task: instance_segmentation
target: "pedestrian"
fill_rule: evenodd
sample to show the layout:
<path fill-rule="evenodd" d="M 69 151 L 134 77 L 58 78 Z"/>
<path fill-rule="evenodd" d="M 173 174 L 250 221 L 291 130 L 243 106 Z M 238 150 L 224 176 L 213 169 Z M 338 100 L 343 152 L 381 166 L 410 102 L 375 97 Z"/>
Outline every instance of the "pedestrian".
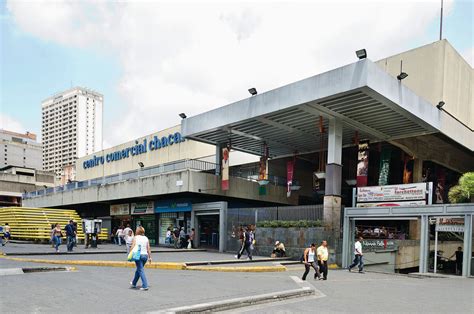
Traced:
<path fill-rule="evenodd" d="M 179 233 L 180 247 L 181 248 L 186 248 L 187 246 L 186 235 L 183 227 L 182 226 Z"/>
<path fill-rule="evenodd" d="M 180 247 L 180 243 L 179 239 L 180 239 L 179 235 L 180 231 L 177 227 L 175 227 L 173 232 L 174 248 L 177 249 Z"/>
<path fill-rule="evenodd" d="M 323 240 L 321 244 L 317 249 L 317 251 L 318 265 L 320 270 L 323 274 L 323 280 L 327 280 L 328 268 L 327 261 L 328 263 L 328 255 L 327 241 Z"/>
<path fill-rule="evenodd" d="M 58 222 L 56 225 L 55 223 L 55 227 L 53 230 L 53 237 L 55 245 L 55 249 L 56 253 L 59 253 L 59 247 L 61 243 L 61 238 L 63 235 L 61 228 Z"/>
<path fill-rule="evenodd" d="M 133 230 L 131 229 L 130 224 L 127 224 L 127 225 L 123 232 L 124 236 L 124 240 L 125 238 L 129 233 L 131 230 L 133 235 Z"/>
<path fill-rule="evenodd" d="M 129 231 L 128 229 L 128 234 L 125 235 L 125 241 L 127 249 L 127 253 L 131 252 L 130 251 L 131 246 L 133 242 L 134 237 L 133 232 L 131 229 Z"/>
<path fill-rule="evenodd" d="M 274 248 L 272 252 L 272 257 L 286 257 L 286 250 L 284 245 L 285 244 L 279 241 L 276 241 L 275 244 Z"/>
<path fill-rule="evenodd" d="M 133 289 L 137 288 L 137 283 L 140 278 L 142 282 L 141 290 L 148 290 L 148 284 L 144 269 L 146 264 L 147 260 L 151 263 L 152 260 L 151 255 L 149 240 L 145 235 L 145 230 L 141 225 L 136 228 L 135 236 L 132 243 L 131 250 L 132 252 L 135 248 L 135 246 L 138 246 L 137 250 L 140 250 L 140 260 L 136 261 L 136 268 L 135 275 L 133 279 L 130 283 Z"/>
<path fill-rule="evenodd" d="M 4 236 L 3 234 L 4 241 L 2 242 L 2 246 L 4 246 L 10 241 L 11 237 L 11 228 L 8 223 L 5 223 L 4 227 L 3 228 Z"/>
<path fill-rule="evenodd" d="M 312 243 L 309 248 L 306 248 L 303 255 L 304 259 L 305 271 L 302 277 L 302 281 L 306 280 L 307 275 L 309 272 L 311 267 L 315 270 L 314 279 L 320 279 L 321 276 L 319 271 L 319 267 L 316 262 L 316 244 Z"/>
<path fill-rule="evenodd" d="M 54 232 L 54 231 L 56 224 L 52 224 L 51 226 L 50 237 L 51 246 L 53 249 L 55 245 Z"/>
<path fill-rule="evenodd" d="M 358 265 L 359 273 L 364 273 L 363 268 L 364 266 L 362 249 L 362 245 L 361 241 L 363 240 L 363 237 L 359 237 L 355 243 L 354 246 L 354 259 L 352 264 L 348 267 L 348 271 L 351 272 L 352 268 Z"/>
<path fill-rule="evenodd" d="M 449 259 L 451 259 L 454 257 L 455 257 L 456 269 L 456 271 L 455 269 L 457 275 L 461 275 L 462 273 L 463 256 L 463 252 L 462 247 L 458 247 L 457 249 Z"/>
<path fill-rule="evenodd" d="M 255 249 L 255 245 L 256 243 L 254 229 L 252 225 L 249 226 L 249 230 L 250 244 L 250 249 L 252 253 L 252 255 Z"/>
<path fill-rule="evenodd" d="M 171 244 L 171 239 L 172 239 L 171 235 L 171 231 L 170 228 L 167 228 L 166 234 L 165 243 L 169 248 Z"/>
<path fill-rule="evenodd" d="M 74 227 L 75 237 L 74 247 L 77 247 L 78 240 L 78 236 L 77 229 L 78 231 L 77 223 L 75 220 L 73 223 Z"/>
<path fill-rule="evenodd" d="M 118 240 L 116 235 L 118 228 L 116 227 L 115 226 L 112 230 L 111 234 L 110 235 L 112 242 L 117 245 L 118 244 Z"/>
<path fill-rule="evenodd" d="M 250 248 L 251 244 L 249 228 L 248 228 L 241 234 L 243 234 L 242 245 L 237 255 L 236 256 L 237 259 L 241 259 L 240 258 L 244 251 L 246 251 L 248 256 L 248 260 L 252 260 L 252 254 Z"/>
<path fill-rule="evenodd" d="M 76 233 L 73 220 L 71 220 L 68 222 L 70 223 L 65 226 L 67 241 L 67 250 L 68 252 L 72 252 L 73 251 L 73 247 L 76 239 Z"/>
<path fill-rule="evenodd" d="M 122 224 L 121 227 L 120 225 L 116 233 L 116 234 L 118 241 L 118 245 L 121 246 L 124 239 L 124 229 Z"/>
<path fill-rule="evenodd" d="M 193 228 L 192 227 L 191 232 L 189 236 L 189 239 L 191 244 L 191 248 L 194 248 L 195 231 L 195 228 Z"/>

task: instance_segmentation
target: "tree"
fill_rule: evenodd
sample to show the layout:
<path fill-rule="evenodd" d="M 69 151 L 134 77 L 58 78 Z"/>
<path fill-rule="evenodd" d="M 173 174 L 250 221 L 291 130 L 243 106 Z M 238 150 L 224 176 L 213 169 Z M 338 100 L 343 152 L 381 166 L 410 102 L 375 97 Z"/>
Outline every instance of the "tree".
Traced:
<path fill-rule="evenodd" d="M 459 184 L 451 188 L 448 194 L 449 201 L 452 203 L 464 203 L 470 201 L 474 195 L 474 172 L 466 172 L 459 180 Z"/>

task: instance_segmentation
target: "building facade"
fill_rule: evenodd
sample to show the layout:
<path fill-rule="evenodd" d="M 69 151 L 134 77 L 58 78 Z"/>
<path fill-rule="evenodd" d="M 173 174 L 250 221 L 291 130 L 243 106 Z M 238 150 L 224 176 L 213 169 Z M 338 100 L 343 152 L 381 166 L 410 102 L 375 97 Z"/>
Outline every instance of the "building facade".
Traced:
<path fill-rule="evenodd" d="M 63 174 L 64 166 L 75 165 L 76 159 L 102 149 L 103 107 L 103 95 L 94 91 L 84 88 L 76 87 L 63 92 L 53 95 L 42 102 L 42 131 L 43 153 L 43 169 L 46 171 L 53 171 L 59 180 Z"/>
<path fill-rule="evenodd" d="M 29 132 L 22 134 L 1 129 L 0 130 L 0 152 L 2 156 L 0 158 L 0 169 L 9 166 L 13 166 L 29 168 L 41 170 L 43 166 L 42 159 L 42 145 L 36 141 L 36 135 Z"/>
<path fill-rule="evenodd" d="M 12 166 L 9 166 L 0 168 L 0 207 L 5 206 L 22 206 L 22 195 L 29 192 L 39 190 L 43 191 L 43 193 L 48 189 L 54 187 L 55 178 L 53 173 L 35 169 Z"/>
<path fill-rule="evenodd" d="M 89 179 L 87 183 L 46 195 L 31 192 L 27 201 L 29 206 L 71 207 L 85 213 L 95 210 L 103 215 L 126 216 L 129 221 L 138 221 L 152 229 L 160 244 L 168 227 L 194 227 L 205 245 L 217 243 L 224 251 L 223 240 L 238 241 L 235 230 L 241 225 L 256 224 L 263 220 L 292 220 L 295 215 L 274 209 L 288 205 L 319 205 L 323 212 L 310 219 L 321 220 L 330 248 L 330 260 L 340 263 L 347 247 L 342 246 L 344 207 L 355 207 L 354 212 L 378 212 L 377 219 L 355 220 L 350 236 L 366 232 L 372 239 L 366 243 L 386 252 L 387 257 L 398 260 L 382 262 L 397 266 L 397 271 L 424 271 L 415 256 L 411 253 L 421 238 L 420 234 L 436 226 L 437 217 L 427 217 L 419 221 L 409 218 L 390 220 L 384 207 L 391 206 L 397 212 L 423 209 L 433 205 L 444 208 L 449 188 L 456 183 L 461 174 L 474 170 L 474 138 L 470 123 L 472 115 L 472 69 L 459 55 L 448 53 L 452 48 L 447 41 L 441 41 L 376 62 L 364 58 L 355 62 L 182 120 L 180 133 L 186 140 L 213 146 L 215 150 L 215 162 L 207 168 L 175 162 L 158 165 L 156 169 L 138 168 L 132 173 L 126 173 Z M 149 136 L 104 155 L 90 156 L 82 162 L 87 169 L 98 169 L 99 165 L 108 163 L 112 167 L 116 159 L 129 162 L 128 153 L 152 154 L 150 150 L 144 153 L 144 146 L 153 145 Z M 255 154 L 261 158 L 259 163 L 229 167 L 233 160 L 228 150 Z M 461 237 L 448 235 L 444 238 L 447 253 L 460 242 Z M 466 254 L 472 253 L 472 247 L 465 239 L 471 239 L 472 231 L 467 228 L 464 239 Z M 277 239 L 266 238 L 256 243 L 269 246 Z M 404 78 L 392 64 L 400 64 L 402 55 Z M 418 87 L 435 77 L 439 78 L 429 84 L 433 89 Z M 457 66 L 455 73 L 439 73 Z M 454 78 L 444 80 L 439 86 L 438 79 L 447 76 Z M 135 159 L 130 166 L 135 168 L 141 160 Z M 309 243 L 298 243 L 300 252 Z M 388 245 L 396 240 L 396 247 Z"/>

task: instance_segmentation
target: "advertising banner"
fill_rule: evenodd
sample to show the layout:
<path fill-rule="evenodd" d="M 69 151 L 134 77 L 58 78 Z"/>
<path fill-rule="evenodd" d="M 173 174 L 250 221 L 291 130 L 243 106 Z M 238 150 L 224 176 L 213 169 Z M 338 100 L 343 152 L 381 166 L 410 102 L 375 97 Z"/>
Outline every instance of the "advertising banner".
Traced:
<path fill-rule="evenodd" d="M 357 176 L 357 186 L 367 186 L 368 182 L 368 175 L 369 153 L 369 141 L 360 141 L 358 147 L 358 153 Z"/>
<path fill-rule="evenodd" d="M 414 184 L 396 185 L 379 186 L 367 187 L 363 187 L 357 188 L 356 197 L 357 203 L 372 202 L 382 202 L 405 201 L 411 201 L 415 200 L 422 201 L 426 201 L 427 195 L 427 183 L 412 183 Z"/>
<path fill-rule="evenodd" d="M 175 200 L 165 200 L 163 201 L 155 201 L 155 213 L 162 213 L 183 212 L 190 212 L 192 209 L 192 203 L 188 201 L 182 201 L 184 200 L 179 201 Z"/>
<path fill-rule="evenodd" d="M 292 160 L 287 162 L 287 197 L 290 197 L 291 195 L 291 187 L 293 183 L 294 166 L 295 162 L 296 161 Z"/>
<path fill-rule="evenodd" d="M 120 204 L 110 205 L 110 214 L 111 216 L 130 215 L 130 206 L 127 202 L 127 204 Z"/>
<path fill-rule="evenodd" d="M 224 192 L 225 191 L 229 189 L 229 147 L 228 149 L 227 147 L 222 149 L 222 175 L 221 188 Z"/>
<path fill-rule="evenodd" d="M 131 203 L 131 213 L 132 215 L 149 214 L 153 214 L 154 212 L 154 202 L 152 201 L 148 201 L 150 202 L 143 202 Z"/>
<path fill-rule="evenodd" d="M 389 148 L 384 148 L 381 153 L 380 159 L 379 176 L 378 184 L 381 185 L 387 185 L 389 182 L 390 161 L 391 159 L 391 149 Z"/>

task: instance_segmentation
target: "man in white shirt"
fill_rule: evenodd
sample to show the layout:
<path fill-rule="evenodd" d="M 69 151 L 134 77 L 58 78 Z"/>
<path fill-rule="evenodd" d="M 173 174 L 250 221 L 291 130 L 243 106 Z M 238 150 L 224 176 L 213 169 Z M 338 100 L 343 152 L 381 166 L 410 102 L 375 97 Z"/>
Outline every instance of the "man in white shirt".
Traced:
<path fill-rule="evenodd" d="M 353 263 L 348 267 L 349 272 L 351 272 L 352 268 L 358 265 L 359 265 L 359 273 L 364 273 L 363 269 L 364 265 L 363 260 L 362 245 L 361 241 L 363 240 L 363 237 L 359 237 L 354 246 L 354 255 L 355 255 Z"/>

